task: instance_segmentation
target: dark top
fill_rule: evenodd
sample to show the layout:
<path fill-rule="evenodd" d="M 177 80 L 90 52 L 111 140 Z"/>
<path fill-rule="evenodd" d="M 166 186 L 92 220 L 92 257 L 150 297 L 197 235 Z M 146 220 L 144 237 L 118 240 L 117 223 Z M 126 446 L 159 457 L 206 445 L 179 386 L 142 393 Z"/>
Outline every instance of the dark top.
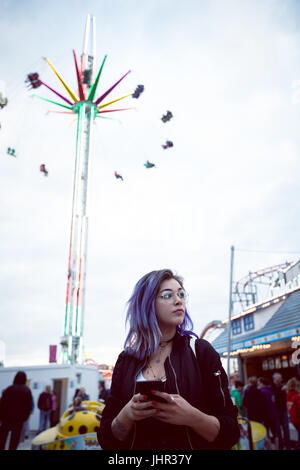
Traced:
<path fill-rule="evenodd" d="M 266 385 L 261 388 L 261 392 L 263 393 L 265 400 L 266 407 L 265 420 L 264 422 L 266 426 L 269 426 L 276 421 L 278 415 L 275 400 L 275 396 L 271 385 Z"/>
<path fill-rule="evenodd" d="M 52 409 L 52 394 L 47 392 L 42 392 L 39 397 L 38 402 L 38 407 L 39 409 L 44 411 L 48 411 Z"/>
<path fill-rule="evenodd" d="M 277 385 L 273 384 L 272 386 L 275 397 L 275 401 L 278 412 L 287 412 L 286 393 L 282 388 L 282 385 Z"/>
<path fill-rule="evenodd" d="M 2 396 L 0 402 L 0 421 L 8 423 L 11 425 L 26 421 L 29 417 L 33 407 L 33 402 L 31 390 L 24 384 L 15 383 L 3 391 Z"/>
<path fill-rule="evenodd" d="M 178 425 L 173 425 L 150 418 L 137 422 L 125 440 L 121 441 L 115 438 L 111 430 L 111 423 L 115 417 L 135 393 L 137 375 L 144 367 L 146 360 L 140 360 L 134 357 L 129 349 L 120 354 L 114 369 L 109 398 L 103 411 L 100 429 L 98 433 L 98 439 L 102 449 L 178 449 L 229 449 L 239 440 L 239 429 L 237 421 L 237 408 L 233 405 L 228 388 L 227 376 L 221 364 L 220 356 L 206 340 L 201 339 L 196 341 L 197 359 L 189 345 L 190 337 L 177 334 L 174 339 L 172 351 L 164 364 L 167 378 L 166 391 L 180 395 L 192 405 L 205 413 L 216 416 L 220 423 L 220 432 L 212 444 L 197 434 L 189 427 Z"/>
<path fill-rule="evenodd" d="M 262 392 L 258 389 L 256 385 L 249 385 L 246 390 L 244 394 L 243 403 L 247 410 L 247 415 L 248 419 L 254 421 L 262 423 L 266 421 L 266 405 L 265 398 Z"/>
<path fill-rule="evenodd" d="M 99 399 L 102 399 L 106 404 L 110 391 L 108 389 L 102 389 L 99 394 Z"/>

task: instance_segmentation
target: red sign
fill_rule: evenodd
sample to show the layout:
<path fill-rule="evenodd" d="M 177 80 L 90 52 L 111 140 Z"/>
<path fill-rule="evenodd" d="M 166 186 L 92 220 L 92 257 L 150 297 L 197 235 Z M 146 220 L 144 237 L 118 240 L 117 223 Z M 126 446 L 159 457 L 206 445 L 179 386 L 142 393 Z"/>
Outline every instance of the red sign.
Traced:
<path fill-rule="evenodd" d="M 50 345 L 49 348 L 49 363 L 56 363 L 57 361 L 56 357 L 57 351 L 57 345 Z"/>

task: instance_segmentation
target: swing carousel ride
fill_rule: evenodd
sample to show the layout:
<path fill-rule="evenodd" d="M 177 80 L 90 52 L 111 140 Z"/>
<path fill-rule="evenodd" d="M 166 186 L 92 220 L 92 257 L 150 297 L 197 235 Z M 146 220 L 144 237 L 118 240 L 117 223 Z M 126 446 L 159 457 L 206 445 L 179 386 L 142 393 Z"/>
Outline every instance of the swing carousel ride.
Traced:
<path fill-rule="evenodd" d="M 75 167 L 73 185 L 73 198 L 67 279 L 66 299 L 63 335 L 60 342 L 61 350 L 61 362 L 68 364 L 79 363 L 84 365 L 84 356 L 83 333 L 86 266 L 87 236 L 88 224 L 87 209 L 88 168 L 91 155 L 93 151 L 94 131 L 94 122 L 96 118 L 108 118 L 108 114 L 133 109 L 133 107 L 111 107 L 118 102 L 127 98 L 139 99 L 145 90 L 144 85 L 138 84 L 134 91 L 112 100 L 106 100 L 113 91 L 129 74 L 130 70 L 125 73 L 114 84 L 97 96 L 97 91 L 107 55 L 105 55 L 96 75 L 95 70 L 96 58 L 95 49 L 95 17 L 88 15 L 86 24 L 80 65 L 75 50 L 73 52 L 78 93 L 74 92 L 48 58 L 44 59 L 61 84 L 65 93 L 59 91 L 44 81 L 36 70 L 28 73 L 25 80 L 26 86 L 29 90 L 34 91 L 33 97 L 36 97 L 60 108 L 53 112 L 75 116 L 77 129 L 76 134 Z M 46 88 L 60 99 L 57 101 L 36 94 L 36 89 Z M 21 157 L 19 150 L 15 145 L 10 145 L 5 153 L 10 157 Z M 46 177 L 51 174 L 51 166 L 44 162 L 39 164 L 39 171 Z M 1 93 L 0 98 L 0 111 L 10 105 L 10 98 Z M 172 112 L 168 110 L 162 115 L 161 120 L 164 125 L 173 118 Z M 127 178 L 116 169 L 112 177 L 121 182 L 125 182 Z M 143 166 L 147 171 L 157 167 L 156 163 L 147 159 Z M 173 147 L 173 141 L 167 140 L 161 147 L 165 150 Z M 88 49 L 90 37 L 92 38 L 92 53 L 88 54 Z"/>

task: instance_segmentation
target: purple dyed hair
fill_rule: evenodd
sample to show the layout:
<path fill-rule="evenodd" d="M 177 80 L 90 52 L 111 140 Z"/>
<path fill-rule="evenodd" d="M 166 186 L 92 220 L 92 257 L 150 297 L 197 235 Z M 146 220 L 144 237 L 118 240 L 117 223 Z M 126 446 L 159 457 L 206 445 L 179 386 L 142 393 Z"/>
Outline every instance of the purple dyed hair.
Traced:
<path fill-rule="evenodd" d="M 157 320 L 155 308 L 155 300 L 161 284 L 165 279 L 175 279 L 183 287 L 183 279 L 179 276 L 175 275 L 170 269 L 164 269 L 163 270 L 153 271 L 145 275 L 138 281 L 128 302 L 126 321 L 130 326 L 128 334 L 125 341 L 124 347 L 132 354 L 139 359 L 151 356 L 157 351 L 161 338 L 161 332 Z M 177 327 L 177 331 L 181 336 L 191 334 L 197 336 L 193 332 L 193 323 L 185 307 L 185 315 L 183 323 Z"/>

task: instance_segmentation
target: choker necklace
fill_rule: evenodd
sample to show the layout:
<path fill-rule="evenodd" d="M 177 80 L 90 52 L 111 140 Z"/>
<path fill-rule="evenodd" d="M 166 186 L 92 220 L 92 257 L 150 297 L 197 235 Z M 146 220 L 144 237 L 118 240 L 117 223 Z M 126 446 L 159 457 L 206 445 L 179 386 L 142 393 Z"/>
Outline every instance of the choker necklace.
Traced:
<path fill-rule="evenodd" d="M 167 345 L 169 343 L 174 340 L 176 333 L 172 338 L 166 341 L 162 341 L 159 343 L 159 347 L 161 348 L 165 348 Z"/>
<path fill-rule="evenodd" d="M 153 363 L 158 364 L 160 364 L 165 349 L 173 340 L 175 338 L 176 332 L 175 335 L 170 339 L 166 341 L 161 341 L 163 342 L 159 343 L 159 350 L 157 355 L 156 358 L 153 358 Z M 150 362 L 151 359 L 149 358 L 147 362 L 147 370 L 145 372 L 148 376 L 150 369 L 155 379 L 157 380 L 157 376 L 154 372 Z"/>

